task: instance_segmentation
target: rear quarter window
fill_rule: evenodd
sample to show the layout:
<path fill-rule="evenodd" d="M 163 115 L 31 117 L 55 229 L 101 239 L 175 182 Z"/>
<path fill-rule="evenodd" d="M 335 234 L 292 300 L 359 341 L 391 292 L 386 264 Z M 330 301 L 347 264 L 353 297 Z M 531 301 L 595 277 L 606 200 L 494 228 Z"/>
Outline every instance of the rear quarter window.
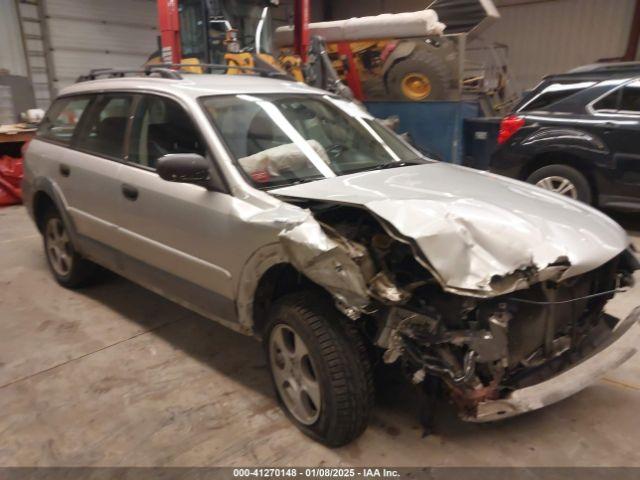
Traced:
<path fill-rule="evenodd" d="M 545 110 L 550 106 L 566 99 L 592 86 L 597 82 L 587 81 L 588 82 L 556 83 L 551 83 L 531 93 L 529 98 L 524 101 L 521 106 L 517 108 L 518 112 L 526 111 Z"/>
<path fill-rule="evenodd" d="M 75 96 L 57 99 L 47 113 L 38 130 L 37 135 L 39 138 L 46 139 L 65 145 L 69 145 L 79 123 L 86 111 L 91 100 L 91 96 Z"/>

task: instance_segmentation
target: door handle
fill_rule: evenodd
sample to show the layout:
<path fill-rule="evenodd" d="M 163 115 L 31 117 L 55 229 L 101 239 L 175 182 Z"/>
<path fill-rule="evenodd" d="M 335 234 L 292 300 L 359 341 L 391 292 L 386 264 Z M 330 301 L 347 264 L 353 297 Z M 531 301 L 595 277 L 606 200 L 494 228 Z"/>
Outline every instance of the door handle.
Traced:
<path fill-rule="evenodd" d="M 129 200 L 134 201 L 138 198 L 138 193 L 139 195 L 138 189 L 128 184 L 123 184 L 121 188 L 124 196 L 126 198 Z"/>
<path fill-rule="evenodd" d="M 64 164 L 60 164 L 59 166 L 59 170 L 60 174 L 64 177 L 69 177 L 70 173 L 70 168 L 68 165 Z"/>

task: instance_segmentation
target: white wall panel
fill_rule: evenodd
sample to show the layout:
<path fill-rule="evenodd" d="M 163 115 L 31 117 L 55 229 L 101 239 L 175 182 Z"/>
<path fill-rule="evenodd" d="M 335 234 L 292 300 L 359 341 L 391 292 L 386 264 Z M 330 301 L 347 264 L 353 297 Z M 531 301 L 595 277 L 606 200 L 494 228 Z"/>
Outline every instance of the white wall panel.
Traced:
<path fill-rule="evenodd" d="M 59 80 L 60 89 L 73 83 L 79 75 L 87 73 L 92 69 L 99 68 L 139 68 L 145 59 L 138 55 L 127 55 L 114 53 L 97 55 L 92 52 L 88 52 L 65 50 L 61 50 L 56 53 L 55 60 L 56 75 Z"/>
<path fill-rule="evenodd" d="M 157 48 L 157 5 L 155 0 L 45 0 L 48 17 L 48 26 L 56 81 L 55 85 L 58 90 L 72 83 L 77 77 L 93 68 L 139 68 Z"/>
<path fill-rule="evenodd" d="M 48 12 L 50 16 L 62 15 L 66 15 L 93 20 L 101 20 L 109 22 L 134 23 L 143 24 L 153 27 L 157 27 L 156 6 L 156 0 L 46 0 Z"/>
<path fill-rule="evenodd" d="M 550 2 L 531 3 L 499 8 L 502 18 L 488 29 L 484 34 L 484 38 L 509 45 L 509 64 L 512 72 L 522 87 L 529 88 L 535 85 L 543 75 L 563 72 L 578 66 L 591 63 L 603 58 L 619 57 L 625 53 L 635 1 L 631 0 L 558 0 Z"/>
<path fill-rule="evenodd" d="M 534 86 L 543 75 L 566 71 L 577 66 L 594 62 L 600 58 L 618 57 L 624 54 L 632 18 L 635 0 L 496 0 L 502 18 L 484 32 L 484 38 L 508 45 L 511 71 L 520 86 L 526 88 Z M 333 16 L 338 19 L 389 12 L 415 11 L 426 7 L 432 2 L 423 0 L 332 0 Z"/>
<path fill-rule="evenodd" d="M 157 48 L 156 33 L 151 27 L 137 28 L 115 24 L 103 24 L 86 21 L 82 22 L 74 20 L 51 18 L 49 22 L 49 29 L 53 45 L 55 50 L 72 50 L 76 49 L 93 50 L 98 54 L 108 52 L 128 53 L 132 55 L 147 57 Z"/>
<path fill-rule="evenodd" d="M 27 67 L 20 34 L 20 29 L 16 10 L 14 0 L 0 0 L 0 68 L 6 69 L 15 75 L 27 75 Z"/>

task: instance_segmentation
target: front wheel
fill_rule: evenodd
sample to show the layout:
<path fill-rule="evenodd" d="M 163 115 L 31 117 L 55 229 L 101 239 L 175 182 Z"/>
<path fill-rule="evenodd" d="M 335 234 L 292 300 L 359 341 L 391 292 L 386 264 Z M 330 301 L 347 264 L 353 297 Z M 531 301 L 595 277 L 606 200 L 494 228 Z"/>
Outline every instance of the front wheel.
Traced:
<path fill-rule="evenodd" d="M 345 445 L 360 435 L 367 426 L 373 402 L 373 381 L 370 363 L 362 336 L 351 321 L 343 317 L 336 311 L 329 298 L 317 292 L 306 292 L 288 295 L 279 300 L 270 311 L 270 319 L 264 335 L 265 347 L 275 389 L 282 409 L 297 427 L 307 435 L 329 446 L 335 447 Z"/>
<path fill-rule="evenodd" d="M 548 190 L 588 204 L 592 203 L 592 194 L 589 182 L 583 174 L 571 166 L 559 164 L 553 164 L 541 168 L 535 171 L 527 178 L 527 182 Z"/>

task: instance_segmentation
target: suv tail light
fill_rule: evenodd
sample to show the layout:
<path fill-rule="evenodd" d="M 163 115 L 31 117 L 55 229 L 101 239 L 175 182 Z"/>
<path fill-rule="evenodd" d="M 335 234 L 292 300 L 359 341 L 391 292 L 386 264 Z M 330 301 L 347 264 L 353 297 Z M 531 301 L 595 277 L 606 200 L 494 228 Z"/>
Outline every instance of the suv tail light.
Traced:
<path fill-rule="evenodd" d="M 502 144 L 506 142 L 521 128 L 525 125 L 525 118 L 520 116 L 513 115 L 509 115 L 501 121 L 498 139 L 498 144 Z"/>

